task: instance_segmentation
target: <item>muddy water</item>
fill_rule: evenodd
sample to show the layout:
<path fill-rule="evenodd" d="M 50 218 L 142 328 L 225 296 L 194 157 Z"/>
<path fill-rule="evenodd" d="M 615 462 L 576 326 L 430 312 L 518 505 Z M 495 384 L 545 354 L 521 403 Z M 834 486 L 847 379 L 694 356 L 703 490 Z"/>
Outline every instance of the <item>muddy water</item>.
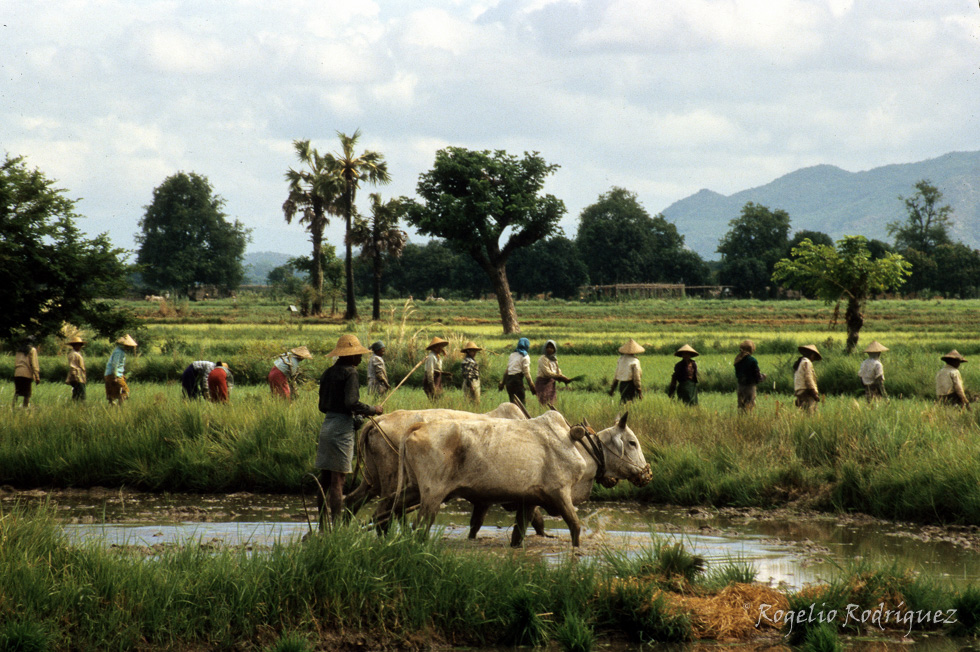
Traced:
<path fill-rule="evenodd" d="M 580 555 L 595 556 L 611 549 L 633 552 L 649 545 L 654 537 L 681 541 L 690 550 L 717 565 L 733 558 L 753 564 L 759 580 L 790 589 L 829 579 L 839 567 L 847 568 L 860 559 L 878 563 L 891 561 L 947 579 L 959 585 L 980 581 L 980 528 L 940 528 L 891 523 L 870 519 L 785 511 L 688 509 L 640 506 L 621 503 L 587 503 L 578 510 L 584 526 Z M 309 531 L 308 518 L 315 521 L 314 506 L 299 496 L 236 494 L 220 496 L 198 495 L 139 494 L 120 491 L 94 490 L 47 493 L 40 491 L 0 494 L 0 504 L 47 502 L 53 507 L 71 540 L 153 548 L 187 542 L 209 546 L 243 546 L 259 549 L 276 543 L 296 540 Z M 468 504 L 460 502 L 445 506 L 438 519 L 441 535 L 454 547 L 487 551 L 496 554 L 512 554 L 508 545 L 513 515 L 494 507 L 476 541 L 468 541 Z M 558 560 L 571 553 L 569 533 L 560 519 L 547 518 L 547 529 L 555 538 L 528 537 L 524 552 Z M 359 515 L 365 524 L 369 513 Z"/>

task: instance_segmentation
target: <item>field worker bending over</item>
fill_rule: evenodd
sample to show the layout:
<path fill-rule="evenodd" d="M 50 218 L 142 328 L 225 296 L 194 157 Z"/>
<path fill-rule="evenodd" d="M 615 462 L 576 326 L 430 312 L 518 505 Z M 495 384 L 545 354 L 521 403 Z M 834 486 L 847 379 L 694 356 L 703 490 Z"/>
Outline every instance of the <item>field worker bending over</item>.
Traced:
<path fill-rule="evenodd" d="M 368 363 L 367 378 L 368 391 L 376 395 L 382 395 L 390 389 L 390 383 L 387 376 L 385 361 L 383 357 L 386 351 L 386 348 L 383 342 L 379 340 L 370 345 L 372 353 Z"/>
<path fill-rule="evenodd" d="M 295 382 L 300 372 L 300 361 L 312 359 L 312 355 L 306 346 L 300 346 L 280 355 L 274 360 L 273 367 L 267 378 L 273 396 L 277 396 L 291 400 L 292 394 L 296 391 Z"/>
<path fill-rule="evenodd" d="M 28 408 L 32 394 L 33 386 L 40 383 L 39 366 L 37 350 L 33 345 L 34 337 L 27 336 L 16 350 L 14 372 L 14 393 L 12 407 L 16 406 L 17 398 L 22 397 L 22 407 Z"/>
<path fill-rule="evenodd" d="M 555 402 L 557 395 L 557 382 L 561 381 L 567 385 L 571 380 L 561 372 L 556 359 L 557 344 L 552 340 L 548 340 L 542 348 L 542 354 L 538 360 L 537 375 L 535 381 L 535 388 L 537 397 L 541 405 L 546 406 Z"/>
<path fill-rule="evenodd" d="M 424 372 L 423 389 L 430 400 L 434 400 L 441 395 L 443 375 L 441 358 L 445 356 L 449 342 L 435 335 L 426 348 L 428 352 L 424 366 Z"/>
<path fill-rule="evenodd" d="M 197 360 L 188 365 L 182 373 L 180 380 L 185 398 L 192 399 L 207 398 L 208 393 L 208 386 L 207 382 L 209 375 L 216 367 L 216 363 L 211 361 L 203 360 Z"/>
<path fill-rule="evenodd" d="M 230 390 L 234 387 L 234 380 L 228 364 L 218 361 L 213 370 L 207 375 L 207 386 L 209 398 L 213 402 L 228 402 L 230 394 Z"/>
<path fill-rule="evenodd" d="M 462 387 L 465 396 L 475 404 L 479 405 L 481 392 L 479 363 L 475 357 L 477 353 L 484 350 L 472 341 L 467 341 L 462 349 L 464 356 L 461 363 Z"/>
<path fill-rule="evenodd" d="M 343 487 L 346 474 L 350 473 L 354 447 L 355 431 L 354 416 L 370 416 L 383 414 L 383 409 L 379 406 L 372 407 L 359 401 L 359 381 L 356 367 L 360 364 L 363 354 L 370 353 L 354 335 L 344 335 L 339 338 L 337 345 L 327 356 L 337 358 L 336 363 L 325 371 L 320 379 L 319 398 L 319 410 L 326 415 L 319 436 L 315 466 L 321 473 L 321 485 L 327 489 L 329 501 L 331 524 L 336 523 L 343 510 Z M 322 492 L 318 496 L 319 527 L 323 531 L 326 517 Z"/>
<path fill-rule="evenodd" d="M 104 380 L 107 399 L 110 404 L 121 404 L 129 398 L 129 389 L 125 379 L 125 365 L 127 353 L 135 350 L 137 343 L 130 335 L 127 334 L 115 341 L 117 345 L 110 356 L 105 369 Z"/>
<path fill-rule="evenodd" d="M 814 413 L 820 398 L 812 362 L 821 360 L 822 356 L 814 345 L 804 345 L 797 348 L 801 355 L 794 365 L 794 391 L 796 398 L 795 405 L 808 413 Z"/>
<path fill-rule="evenodd" d="M 757 395 L 757 385 L 767 378 L 760 370 L 758 362 L 753 355 L 756 347 L 753 341 L 748 339 L 741 342 L 739 346 L 740 351 L 734 360 L 734 366 L 737 383 L 737 404 L 739 410 L 747 412 L 754 409 Z"/>
<path fill-rule="evenodd" d="M 890 350 L 875 340 L 863 351 L 869 356 L 862 362 L 858 373 L 864 387 L 866 399 L 870 403 L 875 400 L 885 397 L 883 365 L 880 360 L 881 353 Z"/>
<path fill-rule="evenodd" d="M 67 360 L 68 366 L 68 373 L 65 382 L 72 387 L 72 400 L 77 401 L 84 401 L 86 397 L 85 385 L 87 381 L 86 369 L 84 359 L 81 353 L 81 349 L 87 343 L 77 334 L 70 339 L 65 343 L 71 348 L 68 354 Z"/>
<path fill-rule="evenodd" d="M 955 348 L 941 358 L 946 364 L 936 376 L 936 391 L 937 399 L 941 404 L 959 406 L 969 410 L 970 406 L 969 401 L 966 396 L 962 378 L 958 368 L 960 364 L 967 361 Z"/>
<path fill-rule="evenodd" d="M 618 360 L 613 382 L 608 394 L 612 397 L 619 386 L 621 403 L 626 403 L 633 400 L 640 400 L 642 396 L 642 387 L 641 382 L 642 372 L 640 362 L 636 356 L 646 350 L 633 339 L 631 338 L 618 350 L 621 355 Z"/>
<path fill-rule="evenodd" d="M 530 343 L 528 339 L 523 337 L 518 340 L 516 348 L 509 356 L 505 373 L 497 389 L 506 389 L 510 402 L 514 402 L 516 397 L 521 404 L 526 406 L 524 384 L 526 380 L 531 395 L 537 395 L 533 380 L 530 374 L 530 364 L 529 353 Z"/>
<path fill-rule="evenodd" d="M 698 405 L 698 385 L 699 379 L 697 365 L 693 358 L 700 354 L 689 345 L 685 344 L 676 351 L 674 355 L 682 358 L 674 367 L 667 393 L 669 397 L 673 398 L 676 392 L 677 397 L 686 404 L 692 406 Z"/>

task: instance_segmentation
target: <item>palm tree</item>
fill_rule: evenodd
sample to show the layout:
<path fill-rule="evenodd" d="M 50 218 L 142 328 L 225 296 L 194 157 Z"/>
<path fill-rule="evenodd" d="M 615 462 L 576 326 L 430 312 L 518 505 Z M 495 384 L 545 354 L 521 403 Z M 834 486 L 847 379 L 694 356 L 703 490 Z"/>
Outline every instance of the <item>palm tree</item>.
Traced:
<path fill-rule="evenodd" d="M 321 264 L 321 255 L 324 230 L 329 221 L 328 213 L 339 214 L 338 200 L 342 190 L 341 183 L 332 166 L 332 158 L 328 156 L 321 156 L 315 149 L 311 148 L 309 140 L 295 140 L 293 144 L 298 158 L 308 169 L 298 171 L 290 168 L 285 176 L 289 184 L 289 195 L 283 206 L 285 220 L 290 224 L 295 214 L 300 213 L 299 223 L 304 224 L 310 233 L 313 246 L 313 261 L 311 279 L 313 288 L 312 313 L 317 316 L 322 313 L 323 287 L 323 272 Z"/>
<path fill-rule="evenodd" d="M 362 247 L 362 255 L 371 258 L 373 266 L 373 301 L 372 320 L 380 320 L 380 298 L 382 269 L 385 256 L 400 256 L 407 241 L 407 233 L 396 227 L 405 209 L 403 203 L 396 198 L 383 203 L 379 193 L 370 193 L 371 215 L 370 221 L 361 217 L 356 217 L 349 237 L 353 245 Z"/>
<path fill-rule="evenodd" d="M 340 208 L 345 218 L 345 235 L 346 306 L 344 320 L 357 319 L 357 311 L 355 302 L 351 250 L 352 243 L 350 237 L 356 192 L 362 180 L 375 184 L 387 184 L 390 180 L 383 154 L 366 150 L 359 155 L 354 155 L 354 149 L 361 134 L 359 129 L 350 136 L 337 132 L 341 145 L 340 153 L 326 156 L 334 175 L 339 178 L 341 185 Z"/>

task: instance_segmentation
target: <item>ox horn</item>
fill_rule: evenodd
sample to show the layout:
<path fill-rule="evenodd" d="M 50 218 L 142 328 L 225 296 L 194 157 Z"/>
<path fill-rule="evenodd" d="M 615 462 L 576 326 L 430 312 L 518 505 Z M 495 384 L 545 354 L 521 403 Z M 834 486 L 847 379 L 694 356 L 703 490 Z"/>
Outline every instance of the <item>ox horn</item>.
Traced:
<path fill-rule="evenodd" d="M 583 419 L 583 423 L 582 425 L 586 428 L 589 433 L 595 434 L 595 431 L 586 419 Z"/>
<path fill-rule="evenodd" d="M 522 401 L 517 397 L 513 397 L 513 401 L 518 407 L 524 415 L 527 420 L 532 418 Z"/>
<path fill-rule="evenodd" d="M 624 429 L 626 426 L 628 415 L 628 411 L 627 411 L 620 417 L 618 425 L 620 429 Z"/>

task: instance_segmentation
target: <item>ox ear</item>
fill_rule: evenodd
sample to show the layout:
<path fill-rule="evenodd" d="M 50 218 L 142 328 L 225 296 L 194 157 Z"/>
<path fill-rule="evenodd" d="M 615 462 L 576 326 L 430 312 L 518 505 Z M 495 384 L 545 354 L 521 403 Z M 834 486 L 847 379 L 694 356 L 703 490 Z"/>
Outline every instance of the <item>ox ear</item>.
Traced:
<path fill-rule="evenodd" d="M 617 454 L 621 457 L 623 456 L 625 446 L 623 437 L 621 433 L 616 433 L 611 440 L 611 444 L 615 450 Z"/>
<path fill-rule="evenodd" d="M 628 411 L 627 411 L 619 418 L 618 427 L 621 429 L 625 429 L 626 427 L 628 415 Z"/>
<path fill-rule="evenodd" d="M 580 441 L 586 436 L 587 432 L 586 428 L 581 425 L 576 425 L 570 428 L 569 436 L 572 440 L 576 442 Z"/>
<path fill-rule="evenodd" d="M 586 428 L 587 432 L 591 434 L 595 434 L 596 431 L 594 429 L 589 423 L 587 419 L 583 419 L 582 425 Z"/>

